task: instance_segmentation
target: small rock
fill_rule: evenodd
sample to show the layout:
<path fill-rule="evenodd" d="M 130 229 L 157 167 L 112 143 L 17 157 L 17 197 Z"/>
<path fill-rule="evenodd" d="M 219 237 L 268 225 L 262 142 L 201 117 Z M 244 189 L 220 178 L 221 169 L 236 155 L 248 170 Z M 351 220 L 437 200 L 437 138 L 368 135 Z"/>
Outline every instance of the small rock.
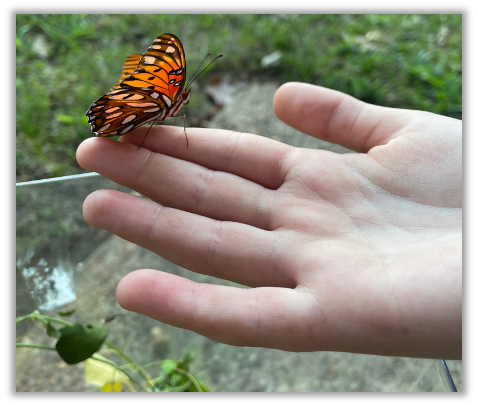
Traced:
<path fill-rule="evenodd" d="M 270 67 L 277 66 L 279 65 L 282 58 L 282 52 L 280 51 L 276 51 L 272 53 L 264 56 L 261 60 L 260 64 L 262 68 L 266 68 Z"/>

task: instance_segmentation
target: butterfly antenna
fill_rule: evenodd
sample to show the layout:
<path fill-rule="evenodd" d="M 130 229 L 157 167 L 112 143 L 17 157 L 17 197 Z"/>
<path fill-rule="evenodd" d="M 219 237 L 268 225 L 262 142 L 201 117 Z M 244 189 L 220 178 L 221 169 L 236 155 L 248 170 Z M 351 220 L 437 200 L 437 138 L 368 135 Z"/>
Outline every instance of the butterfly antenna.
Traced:
<path fill-rule="evenodd" d="M 202 65 L 204 63 L 205 59 L 207 59 L 210 55 L 210 53 L 208 53 L 203 60 L 199 65 L 191 77 L 191 79 L 193 78 L 196 73 Z M 186 86 L 186 90 L 189 85 L 189 82 Z M 191 82 L 191 81 L 192 80 L 188 81 Z"/>
<path fill-rule="evenodd" d="M 186 87 L 186 89 L 201 75 L 214 61 L 223 56 L 222 54 L 220 55 L 219 55 L 210 62 L 196 77 L 192 78 Z"/>

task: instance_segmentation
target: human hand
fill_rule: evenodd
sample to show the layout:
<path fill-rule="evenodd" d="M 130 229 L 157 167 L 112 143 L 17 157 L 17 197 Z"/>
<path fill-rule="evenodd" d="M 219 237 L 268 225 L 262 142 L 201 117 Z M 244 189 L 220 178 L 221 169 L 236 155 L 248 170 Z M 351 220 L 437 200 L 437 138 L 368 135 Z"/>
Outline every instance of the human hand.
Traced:
<path fill-rule="evenodd" d="M 113 191 L 95 191 L 84 202 L 85 221 L 144 247 L 185 268 L 254 287 L 250 289 L 202 284 L 155 270 L 136 270 L 125 277 L 118 286 L 117 299 L 122 307 L 231 345 L 268 347 L 292 351 L 340 351 L 386 355 L 454 359 L 461 359 L 461 220 L 462 216 L 461 121 L 423 112 L 393 109 L 370 105 L 336 91 L 305 84 L 289 83 L 277 90 L 273 105 L 278 117 L 298 130 L 359 152 L 340 155 L 326 151 L 295 148 L 263 137 L 220 130 L 187 128 L 190 148 L 186 149 L 184 133 L 173 127 L 153 127 L 140 150 L 138 146 L 149 127 L 143 127 L 123 137 L 123 143 L 103 138 L 91 138 L 82 143 L 76 154 L 80 165 L 135 190 L 152 200 Z"/>

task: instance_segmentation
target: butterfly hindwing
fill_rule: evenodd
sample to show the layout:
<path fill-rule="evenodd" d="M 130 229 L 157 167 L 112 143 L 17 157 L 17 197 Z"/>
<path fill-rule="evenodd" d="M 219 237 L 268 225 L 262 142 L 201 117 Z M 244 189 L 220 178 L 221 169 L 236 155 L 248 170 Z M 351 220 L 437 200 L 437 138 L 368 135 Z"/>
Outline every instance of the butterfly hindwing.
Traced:
<path fill-rule="evenodd" d="M 104 136 L 122 135 L 145 123 L 155 119 L 162 121 L 161 115 L 167 112 L 167 106 L 163 101 L 159 99 L 159 93 L 151 92 L 144 89 L 138 89 L 124 88 L 117 88 L 112 90 L 98 100 L 90 107 L 89 122 L 98 134 Z"/>
<path fill-rule="evenodd" d="M 120 81 L 118 84 L 124 79 L 130 75 L 137 67 L 142 56 L 141 54 L 133 54 L 128 56 L 123 66 L 122 72 L 122 76 Z"/>

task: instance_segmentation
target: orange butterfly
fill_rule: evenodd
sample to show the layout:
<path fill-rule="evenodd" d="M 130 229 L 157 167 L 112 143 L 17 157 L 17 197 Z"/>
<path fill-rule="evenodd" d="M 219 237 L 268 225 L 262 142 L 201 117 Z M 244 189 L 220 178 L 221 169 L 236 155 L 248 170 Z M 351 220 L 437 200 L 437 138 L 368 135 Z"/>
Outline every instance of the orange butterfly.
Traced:
<path fill-rule="evenodd" d="M 144 55 L 135 54 L 128 57 L 123 67 L 122 77 L 118 84 L 107 93 L 92 104 L 86 114 L 93 132 L 100 136 L 105 137 L 125 134 L 147 122 L 162 121 L 170 117 L 175 117 L 182 105 L 188 103 L 191 89 L 187 89 L 191 82 L 184 89 L 184 84 L 186 76 L 186 63 L 184 49 L 179 39 L 174 35 L 165 33 L 158 37 Z"/>

